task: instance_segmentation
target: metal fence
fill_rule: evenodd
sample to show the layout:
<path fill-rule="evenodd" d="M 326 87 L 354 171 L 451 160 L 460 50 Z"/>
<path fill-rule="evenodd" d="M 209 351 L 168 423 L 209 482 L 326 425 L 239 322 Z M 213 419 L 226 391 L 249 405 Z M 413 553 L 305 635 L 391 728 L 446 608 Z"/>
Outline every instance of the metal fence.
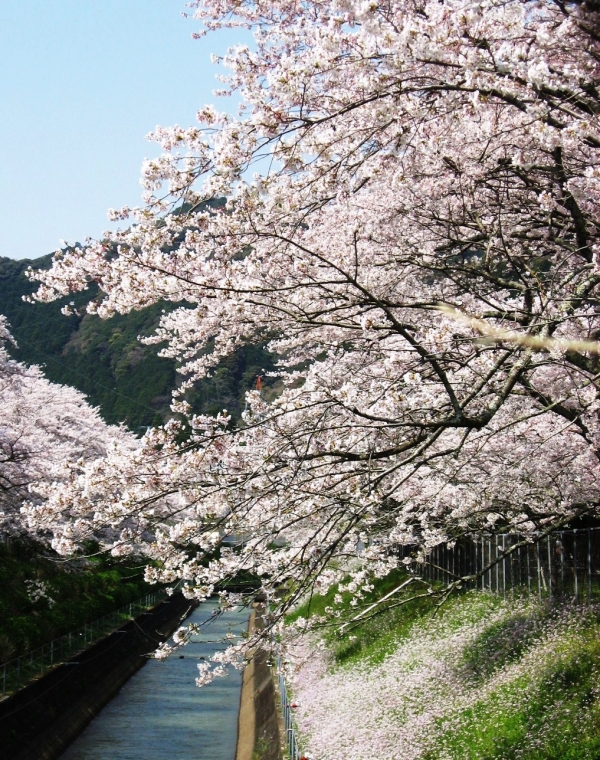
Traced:
<path fill-rule="evenodd" d="M 460 578 L 473 577 L 465 585 L 470 588 L 485 589 L 504 596 L 509 592 L 515 591 L 524 592 L 542 597 L 572 597 L 579 601 L 600 598 L 600 528 L 585 528 L 554 532 L 534 542 L 516 534 L 497 534 L 459 541 L 452 547 L 441 545 L 431 550 L 423 566 L 422 574 L 428 581 L 451 582 Z M 400 555 L 409 554 L 411 550 L 400 548 Z"/>
<path fill-rule="evenodd" d="M 284 722 L 285 740 L 289 755 L 292 760 L 301 760 L 301 756 L 296 733 L 293 716 L 294 703 L 289 701 L 282 664 L 280 656 L 276 656 L 276 662 L 280 694 L 282 705 L 282 709 Z"/>
<path fill-rule="evenodd" d="M 3 696 L 18 690 L 35 678 L 40 676 L 56 665 L 67 661 L 100 639 L 119 629 L 123 623 L 135 617 L 165 598 L 167 592 L 160 590 L 152 593 L 78 629 L 48 643 L 43 646 L 0 665 L 0 676 Z"/>

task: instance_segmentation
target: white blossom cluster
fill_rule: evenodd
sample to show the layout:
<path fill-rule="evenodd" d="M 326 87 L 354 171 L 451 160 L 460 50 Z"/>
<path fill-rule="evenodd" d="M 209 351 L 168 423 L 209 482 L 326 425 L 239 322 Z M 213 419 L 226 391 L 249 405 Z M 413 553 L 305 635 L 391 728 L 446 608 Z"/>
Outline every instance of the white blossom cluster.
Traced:
<path fill-rule="evenodd" d="M 31 602 L 34 603 L 41 600 L 45 600 L 51 608 L 55 604 L 55 600 L 49 595 L 49 587 L 47 583 L 43 581 L 30 580 L 26 580 L 25 583 L 27 594 Z"/>
<path fill-rule="evenodd" d="M 49 383 L 38 367 L 28 367 L 10 358 L 4 344 L 13 341 L 4 317 L 0 316 L 0 530 L 7 535 L 31 534 L 43 539 L 51 539 L 55 549 L 63 553 L 71 552 L 82 540 L 102 536 L 105 531 L 105 522 L 94 524 L 93 519 L 73 520 L 64 498 L 81 471 L 92 461 L 104 457 L 109 448 L 120 446 L 124 452 L 135 446 L 135 438 L 120 427 L 105 425 L 97 410 L 87 403 L 83 394 L 69 387 Z M 49 504 L 50 491 L 52 495 L 52 508 Z"/>

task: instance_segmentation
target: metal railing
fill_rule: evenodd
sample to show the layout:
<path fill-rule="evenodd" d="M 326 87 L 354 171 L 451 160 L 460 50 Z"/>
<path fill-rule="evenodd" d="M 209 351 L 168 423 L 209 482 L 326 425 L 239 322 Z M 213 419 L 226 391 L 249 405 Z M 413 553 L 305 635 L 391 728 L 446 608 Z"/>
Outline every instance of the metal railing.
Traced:
<path fill-rule="evenodd" d="M 293 702 L 289 701 L 281 659 L 278 654 L 275 659 L 277 668 L 279 689 L 282 705 L 282 710 L 284 722 L 285 738 L 286 746 L 291 760 L 301 760 L 301 755 L 298 742 L 293 714 Z"/>
<path fill-rule="evenodd" d="M 429 581 L 450 582 L 462 577 L 478 576 L 466 584 L 470 588 L 485 589 L 504 596 L 510 591 L 518 591 L 541 597 L 572 597 L 579 601 L 590 600 L 600 598 L 600 528 L 584 528 L 554 532 L 536 541 L 527 541 L 521 536 L 514 534 L 499 534 L 461 540 L 450 548 L 444 545 L 433 548 L 426 559 L 421 574 Z M 400 547 L 400 556 L 408 555 L 411 549 Z"/>
<path fill-rule="evenodd" d="M 281 657 L 279 653 L 279 646 L 273 636 L 271 636 L 271 642 L 273 649 L 275 666 L 277 670 L 278 682 L 284 726 L 285 737 L 284 738 L 289 758 L 292 760 L 303 760 L 299 746 L 293 713 L 293 702 L 290 702 L 285 679 L 285 672 Z M 267 594 L 266 605 L 266 612 L 269 613 L 270 609 L 270 602 Z"/>
<path fill-rule="evenodd" d="M 0 665 L 1 694 L 3 696 L 16 691 L 57 665 L 67 661 L 102 638 L 119 629 L 123 623 L 135 617 L 165 598 L 166 593 L 163 589 L 151 593 L 146 596 L 92 622 L 75 631 L 66 634 L 36 649 Z"/>

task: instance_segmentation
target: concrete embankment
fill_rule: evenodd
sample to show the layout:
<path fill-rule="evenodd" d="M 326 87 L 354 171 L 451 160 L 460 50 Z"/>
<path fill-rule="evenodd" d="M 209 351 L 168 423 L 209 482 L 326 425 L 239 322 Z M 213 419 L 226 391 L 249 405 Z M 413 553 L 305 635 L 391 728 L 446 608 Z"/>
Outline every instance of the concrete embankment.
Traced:
<path fill-rule="evenodd" d="M 244 670 L 240 706 L 236 760 L 282 760 L 283 756 L 281 746 L 282 741 L 275 685 L 272 671 L 267 653 L 259 651 Z M 249 631 L 262 628 L 263 604 L 255 604 L 249 622 Z"/>
<path fill-rule="evenodd" d="M 190 607 L 190 602 L 182 597 L 175 595 L 122 627 L 77 656 L 70 663 L 64 663 L 10 697 L 0 702 L 0 757 L 4 760 L 55 760 L 114 696 L 128 679 L 145 664 L 147 655 L 172 634 Z"/>

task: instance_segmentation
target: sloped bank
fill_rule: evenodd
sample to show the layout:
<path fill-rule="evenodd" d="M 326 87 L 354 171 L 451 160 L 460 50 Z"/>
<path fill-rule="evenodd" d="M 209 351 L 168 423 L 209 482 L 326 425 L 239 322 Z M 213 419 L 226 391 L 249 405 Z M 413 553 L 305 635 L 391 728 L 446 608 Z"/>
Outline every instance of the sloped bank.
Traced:
<path fill-rule="evenodd" d="M 130 677 L 145 664 L 147 655 L 172 634 L 192 604 L 180 595 L 174 595 L 89 648 L 69 662 L 58 666 L 46 675 L 0 703 L 0 756 L 5 760 L 52 760 L 59 757 L 66 748 L 113 697 Z"/>
<path fill-rule="evenodd" d="M 482 760 L 593 760 L 600 757 L 600 606 L 579 606 L 567 600 L 540 600 L 515 597 L 505 600 L 483 591 L 471 591 L 451 598 L 434 616 L 435 600 L 408 600 L 353 628 L 352 636 L 338 637 L 323 629 L 318 641 L 309 633 L 295 648 L 289 673 L 291 686 L 298 709 L 295 714 L 303 744 L 311 756 L 339 760 L 368 757 L 377 760 L 456 760 L 460 758 Z M 315 608 L 329 600 L 312 598 Z"/>

